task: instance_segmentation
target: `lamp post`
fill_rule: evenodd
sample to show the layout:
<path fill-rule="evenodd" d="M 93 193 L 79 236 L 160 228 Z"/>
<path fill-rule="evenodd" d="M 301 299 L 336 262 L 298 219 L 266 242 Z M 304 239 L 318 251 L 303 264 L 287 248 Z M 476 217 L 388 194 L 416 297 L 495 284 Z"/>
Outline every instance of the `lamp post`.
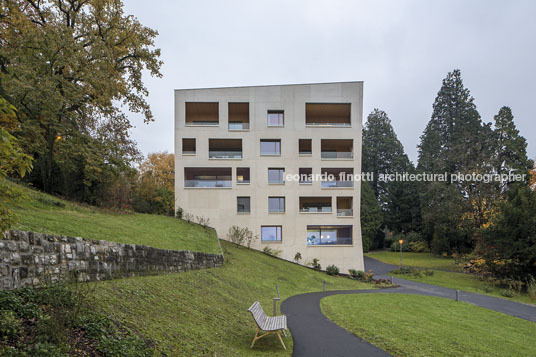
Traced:
<path fill-rule="evenodd" d="M 400 250 L 400 269 L 402 266 L 402 245 L 404 241 L 401 239 L 399 240 Z"/>

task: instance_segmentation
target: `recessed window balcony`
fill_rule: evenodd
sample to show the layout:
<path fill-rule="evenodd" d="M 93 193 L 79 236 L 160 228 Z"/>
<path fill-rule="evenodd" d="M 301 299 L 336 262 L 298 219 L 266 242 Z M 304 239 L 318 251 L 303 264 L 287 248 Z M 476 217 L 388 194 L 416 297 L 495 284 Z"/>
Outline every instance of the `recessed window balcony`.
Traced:
<path fill-rule="evenodd" d="M 315 226 L 311 225 L 307 227 L 307 245 L 310 246 L 337 245 L 352 245 L 352 225 L 337 225 L 331 226 L 325 225 L 321 225 Z"/>
<path fill-rule="evenodd" d="M 228 103 L 228 131 L 239 130 L 250 130 L 249 103 Z"/>
<path fill-rule="evenodd" d="M 337 197 L 337 216 L 340 217 L 352 217 L 353 215 L 353 197 Z"/>
<path fill-rule="evenodd" d="M 353 174 L 353 168 L 323 168 L 322 171 L 323 179 L 321 183 L 321 188 L 350 188 L 354 187 Z"/>
<path fill-rule="evenodd" d="M 323 127 L 351 127 L 351 104 L 347 103 L 306 103 L 306 126 Z"/>
<path fill-rule="evenodd" d="M 242 159 L 242 139 L 209 139 L 209 159 Z"/>
<path fill-rule="evenodd" d="M 321 139 L 321 159 L 332 159 L 334 160 L 339 159 L 353 159 L 353 139 Z"/>
<path fill-rule="evenodd" d="M 300 213 L 332 213 L 332 208 L 331 197 L 299 197 L 299 203 Z"/>
<path fill-rule="evenodd" d="M 215 102 L 185 102 L 185 122 L 186 126 L 219 126 L 219 103 Z"/>
<path fill-rule="evenodd" d="M 232 169 L 230 168 L 197 167 L 184 167 L 184 187 L 189 188 L 228 188 L 232 187 Z"/>

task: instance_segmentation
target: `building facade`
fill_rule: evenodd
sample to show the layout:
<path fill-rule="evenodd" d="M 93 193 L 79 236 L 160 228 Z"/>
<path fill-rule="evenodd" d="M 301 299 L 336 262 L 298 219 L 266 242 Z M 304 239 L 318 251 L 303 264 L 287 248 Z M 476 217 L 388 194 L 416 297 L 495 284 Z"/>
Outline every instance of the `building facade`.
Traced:
<path fill-rule="evenodd" d="M 193 215 L 207 217 L 221 239 L 226 239 L 230 226 L 248 227 L 259 238 L 253 242 L 252 248 L 262 250 L 267 246 L 280 252 L 279 257 L 292 261 L 299 251 L 302 264 L 318 259 L 323 269 L 334 263 L 344 274 L 350 269 L 364 270 L 362 248 L 360 218 L 360 181 L 355 179 L 355 174 L 360 174 L 363 91 L 363 82 L 334 83 L 181 90 L 175 90 L 175 188 L 176 206 Z"/>

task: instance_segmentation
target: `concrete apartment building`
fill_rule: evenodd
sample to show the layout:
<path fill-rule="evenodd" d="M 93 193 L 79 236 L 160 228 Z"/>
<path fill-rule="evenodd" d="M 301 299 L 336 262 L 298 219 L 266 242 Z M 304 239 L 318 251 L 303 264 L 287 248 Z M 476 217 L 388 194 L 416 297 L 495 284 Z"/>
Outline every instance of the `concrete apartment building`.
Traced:
<path fill-rule="evenodd" d="M 260 237 L 251 247 L 262 251 L 265 246 L 282 251 L 280 257 L 292 261 L 298 251 L 302 256 L 301 264 L 318 258 L 323 270 L 330 264 L 336 265 L 343 274 L 350 269 L 364 270 L 360 221 L 360 182 L 349 180 L 347 176 L 360 173 L 361 165 L 363 82 L 332 83 L 175 90 L 175 179 L 176 206 L 193 215 L 208 217 L 220 238 L 226 239 L 230 226 L 247 227 Z M 324 181 L 318 181 L 308 175 L 324 176 Z"/>

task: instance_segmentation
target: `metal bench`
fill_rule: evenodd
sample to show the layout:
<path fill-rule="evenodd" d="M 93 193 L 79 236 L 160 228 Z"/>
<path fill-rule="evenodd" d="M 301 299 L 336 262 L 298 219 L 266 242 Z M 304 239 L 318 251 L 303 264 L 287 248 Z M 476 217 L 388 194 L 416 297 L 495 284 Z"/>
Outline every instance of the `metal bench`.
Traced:
<path fill-rule="evenodd" d="M 281 337 L 280 332 L 287 329 L 287 319 L 285 315 L 271 317 L 267 316 L 263 309 L 258 301 L 255 301 L 252 305 L 248 310 L 252 314 L 255 321 L 258 327 L 254 338 L 250 347 L 252 348 L 257 340 L 270 334 L 275 333 L 285 350 L 287 349 Z M 261 335 L 258 333 L 262 331 L 266 332 Z"/>

